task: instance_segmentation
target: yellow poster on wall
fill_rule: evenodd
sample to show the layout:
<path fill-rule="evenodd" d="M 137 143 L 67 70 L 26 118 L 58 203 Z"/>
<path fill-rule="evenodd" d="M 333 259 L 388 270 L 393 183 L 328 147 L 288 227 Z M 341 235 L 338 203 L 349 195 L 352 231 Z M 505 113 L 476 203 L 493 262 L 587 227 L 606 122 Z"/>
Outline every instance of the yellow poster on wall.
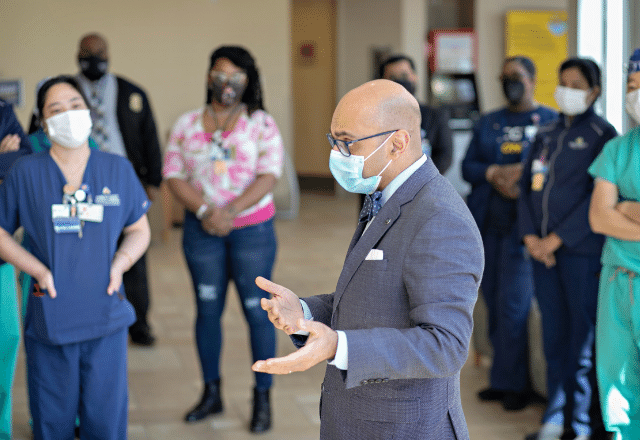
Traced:
<path fill-rule="evenodd" d="M 536 65 L 537 71 L 535 98 L 539 103 L 554 108 L 558 108 L 553 97 L 554 91 L 558 81 L 558 66 L 568 57 L 567 38 L 567 11 L 515 10 L 506 13 L 505 40 L 506 56 L 526 56 L 532 59 Z"/>

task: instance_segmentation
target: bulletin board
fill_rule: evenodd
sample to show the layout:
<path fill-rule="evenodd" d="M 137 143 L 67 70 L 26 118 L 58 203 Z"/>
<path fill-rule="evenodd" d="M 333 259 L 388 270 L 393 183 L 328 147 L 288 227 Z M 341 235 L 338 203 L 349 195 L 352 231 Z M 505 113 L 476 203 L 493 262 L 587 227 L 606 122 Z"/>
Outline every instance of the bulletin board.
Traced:
<path fill-rule="evenodd" d="M 438 29 L 430 31 L 428 37 L 428 55 L 430 72 L 467 73 L 471 73 L 475 71 L 477 67 L 477 40 L 476 35 L 473 29 L 463 28 L 458 29 Z"/>
<path fill-rule="evenodd" d="M 554 91 L 558 81 L 558 67 L 568 56 L 567 38 L 568 28 L 566 11 L 514 10 L 506 13 L 505 40 L 506 57 L 522 55 L 527 56 L 533 60 L 537 69 L 536 87 L 534 97 L 539 103 L 554 108 L 558 108 L 553 97 Z"/>

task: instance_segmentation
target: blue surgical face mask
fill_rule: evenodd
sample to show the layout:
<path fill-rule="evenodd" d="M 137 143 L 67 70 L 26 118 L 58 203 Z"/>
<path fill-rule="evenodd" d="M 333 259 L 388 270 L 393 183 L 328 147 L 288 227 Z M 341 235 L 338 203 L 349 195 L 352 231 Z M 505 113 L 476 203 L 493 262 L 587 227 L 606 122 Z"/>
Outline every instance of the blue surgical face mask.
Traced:
<path fill-rule="evenodd" d="M 333 176 L 340 185 L 347 191 L 352 193 L 371 194 L 376 190 L 381 180 L 381 175 L 392 162 L 391 159 L 384 168 L 375 176 L 363 178 L 363 172 L 364 162 L 379 150 L 395 133 L 395 132 L 386 138 L 384 142 L 366 158 L 363 156 L 351 155 L 347 157 L 338 151 L 334 150 L 331 151 L 329 166 Z"/>

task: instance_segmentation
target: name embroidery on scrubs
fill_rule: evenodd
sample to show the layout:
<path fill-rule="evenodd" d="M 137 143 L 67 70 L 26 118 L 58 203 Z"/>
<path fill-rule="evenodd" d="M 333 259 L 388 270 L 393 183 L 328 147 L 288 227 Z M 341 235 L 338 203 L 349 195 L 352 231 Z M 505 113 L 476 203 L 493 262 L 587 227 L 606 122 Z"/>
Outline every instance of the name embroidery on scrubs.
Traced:
<path fill-rule="evenodd" d="M 529 125 L 525 126 L 506 126 L 503 128 L 504 134 L 497 141 L 501 142 L 500 151 L 503 155 L 521 154 L 525 145 L 533 139 L 537 133 L 538 129 L 538 125 Z"/>
<path fill-rule="evenodd" d="M 111 194 L 109 187 L 103 187 L 102 194 L 95 196 L 95 203 L 105 206 L 120 206 L 121 202 L 118 194 Z"/>

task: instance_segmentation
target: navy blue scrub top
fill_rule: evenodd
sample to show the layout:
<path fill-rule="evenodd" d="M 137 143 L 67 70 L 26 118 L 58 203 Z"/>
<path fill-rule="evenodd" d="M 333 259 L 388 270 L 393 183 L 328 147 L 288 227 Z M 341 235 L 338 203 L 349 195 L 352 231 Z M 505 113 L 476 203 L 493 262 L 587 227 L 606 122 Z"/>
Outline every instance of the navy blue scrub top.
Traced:
<path fill-rule="evenodd" d="M 473 188 L 468 200 L 471 211 L 482 232 L 488 229 L 492 229 L 506 232 L 510 230 L 516 222 L 517 205 L 516 200 L 505 199 L 487 182 L 485 177 L 486 169 L 492 164 L 505 165 L 519 163 L 524 160 L 538 131 L 539 127 L 558 118 L 558 114 L 552 109 L 543 106 L 539 106 L 533 110 L 525 112 L 513 112 L 505 108 L 483 115 L 474 128 L 474 133 L 462 165 L 463 177 L 472 184 Z"/>
<path fill-rule="evenodd" d="M 29 296 L 25 321 L 25 335 L 52 344 L 64 344 L 84 341 L 105 336 L 136 321 L 132 306 L 124 297 L 124 288 L 110 297 L 107 293 L 111 265 L 122 229 L 138 221 L 148 210 L 150 203 L 130 163 L 126 158 L 103 152 L 91 150 L 83 178 L 83 184 L 94 201 L 105 206 L 102 223 L 84 222 L 82 238 L 76 233 L 54 233 L 52 217 L 52 205 L 62 203 L 65 179 L 60 169 L 47 151 L 26 156 L 16 161 L 5 181 L 0 186 L 0 226 L 11 234 L 21 225 L 29 237 L 33 255 L 51 270 L 57 293 L 57 298 Z"/>

